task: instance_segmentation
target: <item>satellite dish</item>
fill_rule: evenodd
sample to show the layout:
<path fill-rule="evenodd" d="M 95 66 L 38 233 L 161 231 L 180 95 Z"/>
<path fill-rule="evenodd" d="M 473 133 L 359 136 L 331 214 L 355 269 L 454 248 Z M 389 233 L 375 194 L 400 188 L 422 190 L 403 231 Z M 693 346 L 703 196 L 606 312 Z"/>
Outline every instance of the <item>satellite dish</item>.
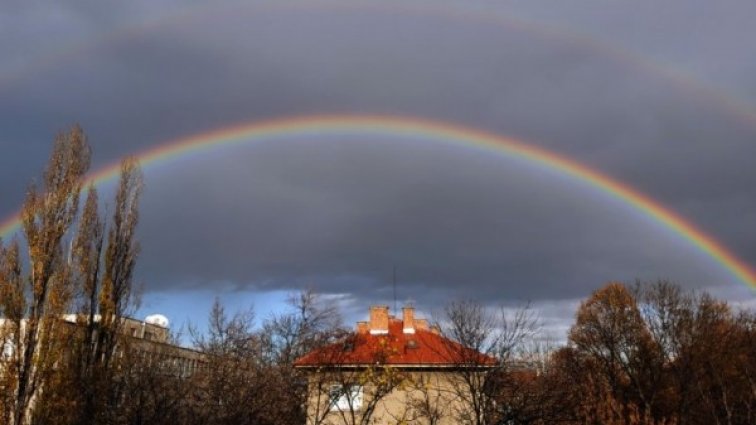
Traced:
<path fill-rule="evenodd" d="M 146 323 L 158 326 L 164 328 L 169 328 L 169 321 L 167 317 L 163 315 L 159 314 L 153 314 L 146 317 L 145 320 Z"/>

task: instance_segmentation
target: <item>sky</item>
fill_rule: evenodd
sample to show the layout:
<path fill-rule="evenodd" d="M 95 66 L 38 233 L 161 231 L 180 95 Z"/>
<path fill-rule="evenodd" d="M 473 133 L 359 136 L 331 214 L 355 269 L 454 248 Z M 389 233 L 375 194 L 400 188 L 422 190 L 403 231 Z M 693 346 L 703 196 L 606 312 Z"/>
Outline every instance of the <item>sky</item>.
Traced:
<path fill-rule="evenodd" d="M 756 56 L 756 3 L 749 0 L 714 2 L 702 0 L 444 1 L 222 1 L 206 4 L 185 1 L 75 2 L 10 0 L 0 14 L 0 222 L 14 215 L 22 203 L 27 186 L 41 175 L 55 133 L 80 122 L 93 148 L 93 170 L 170 142 L 229 127 L 311 115 L 377 115 L 434 121 L 512 139 L 563 156 L 634 189 L 691 223 L 753 269 L 756 265 Z M 547 334 L 562 340 L 580 301 L 606 282 L 669 279 L 690 290 L 707 290 L 738 305 L 755 307 L 754 291 L 721 263 L 645 211 L 558 170 L 464 143 L 446 143 L 433 137 L 353 132 L 349 134 L 299 134 L 222 146 L 143 165 L 146 187 L 142 200 L 139 233 L 141 252 L 135 275 L 144 295 L 137 316 L 163 312 L 175 326 L 203 322 L 216 295 L 233 309 L 254 306 L 260 319 L 280 309 L 287 293 L 309 287 L 340 304 L 349 322 L 365 318 L 369 304 L 393 303 L 393 269 L 398 303 L 410 302 L 428 316 L 452 300 L 471 298 L 490 305 L 518 306 L 529 302 L 541 317 Z M 103 182 L 101 191 L 112 193 L 112 182 Z"/>

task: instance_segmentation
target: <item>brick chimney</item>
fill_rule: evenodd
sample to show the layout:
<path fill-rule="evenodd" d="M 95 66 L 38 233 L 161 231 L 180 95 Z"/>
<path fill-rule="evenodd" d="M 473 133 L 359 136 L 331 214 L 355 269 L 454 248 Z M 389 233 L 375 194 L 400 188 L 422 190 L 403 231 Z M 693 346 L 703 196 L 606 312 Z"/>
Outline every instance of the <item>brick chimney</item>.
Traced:
<path fill-rule="evenodd" d="M 403 314 L 403 334 L 414 334 L 415 330 L 414 307 L 406 306 L 402 308 Z"/>
<path fill-rule="evenodd" d="M 418 330 L 425 330 L 425 331 L 429 330 L 429 326 L 428 321 L 427 319 L 414 319 L 415 328 Z"/>
<path fill-rule="evenodd" d="M 364 321 L 358 321 L 357 324 L 357 333 L 360 334 L 367 334 L 369 330 L 369 326 L 368 322 Z"/>
<path fill-rule="evenodd" d="M 384 305 L 380 306 L 371 306 L 370 311 L 369 332 L 373 335 L 384 334 L 388 334 L 389 320 L 389 307 Z"/>

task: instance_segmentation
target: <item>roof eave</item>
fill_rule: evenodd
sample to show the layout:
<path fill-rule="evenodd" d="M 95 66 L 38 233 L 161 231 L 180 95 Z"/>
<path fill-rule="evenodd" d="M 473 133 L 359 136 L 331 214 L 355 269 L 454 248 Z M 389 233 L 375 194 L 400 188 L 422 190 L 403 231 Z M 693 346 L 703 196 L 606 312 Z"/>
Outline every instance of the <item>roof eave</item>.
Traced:
<path fill-rule="evenodd" d="M 425 369 L 493 369 L 499 366 L 495 364 L 477 364 L 475 365 L 459 363 L 389 363 L 385 364 L 361 363 L 351 363 L 337 364 L 331 363 L 329 364 L 295 364 L 293 368 L 302 369 L 331 368 L 364 368 L 374 366 L 382 367 L 401 368 L 410 369 L 408 368 Z"/>

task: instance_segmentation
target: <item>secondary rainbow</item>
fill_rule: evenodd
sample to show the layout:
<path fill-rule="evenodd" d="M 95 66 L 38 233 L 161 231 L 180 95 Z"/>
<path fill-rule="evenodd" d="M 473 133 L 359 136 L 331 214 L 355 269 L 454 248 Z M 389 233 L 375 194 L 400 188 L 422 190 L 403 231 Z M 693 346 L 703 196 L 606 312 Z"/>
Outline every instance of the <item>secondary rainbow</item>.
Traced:
<path fill-rule="evenodd" d="M 156 15 L 134 24 L 117 28 L 100 38 L 87 38 L 83 41 L 64 47 L 58 46 L 53 52 L 36 57 L 27 62 L 22 61 L 0 73 L 0 86 L 17 78 L 27 77 L 36 71 L 58 65 L 62 62 L 79 59 L 81 55 L 96 49 L 107 49 L 112 43 L 121 42 L 141 36 L 156 29 L 179 24 L 196 25 L 206 21 L 211 14 L 216 14 L 236 16 L 241 13 L 264 13 L 274 10 L 300 10 L 349 9 L 374 13 L 394 13 L 441 18 L 477 25 L 491 25 L 531 34 L 551 40 L 568 43 L 586 49 L 592 53 L 611 58 L 621 64 L 664 80 L 675 85 L 686 92 L 716 101 L 725 111 L 750 125 L 756 125 L 756 111 L 749 102 L 723 89 L 706 83 L 683 68 L 671 66 L 615 44 L 609 44 L 585 33 L 554 25 L 520 19 L 503 13 L 490 5 L 465 3 L 387 1 L 377 2 L 360 2 L 337 0 L 313 0 L 305 2 L 288 2 L 272 1 L 255 3 L 246 2 L 220 7 L 216 4 L 199 5 L 162 15 Z"/>
<path fill-rule="evenodd" d="M 560 173 L 582 182 L 639 211 L 675 233 L 709 256 L 740 281 L 752 289 L 756 289 L 756 274 L 749 266 L 716 240 L 679 215 L 642 193 L 629 186 L 581 164 L 563 155 L 507 137 L 443 122 L 403 117 L 366 115 L 317 115 L 283 118 L 228 127 L 163 143 L 135 156 L 146 167 L 152 167 L 192 153 L 221 147 L 287 138 L 308 136 L 315 137 L 349 135 L 378 135 L 387 137 L 419 139 L 491 150 L 511 158 L 517 158 Z M 118 163 L 113 163 L 90 175 L 87 180 L 96 184 L 115 178 L 121 169 Z M 9 237 L 20 228 L 20 215 L 17 213 L 0 223 L 0 236 Z"/>

